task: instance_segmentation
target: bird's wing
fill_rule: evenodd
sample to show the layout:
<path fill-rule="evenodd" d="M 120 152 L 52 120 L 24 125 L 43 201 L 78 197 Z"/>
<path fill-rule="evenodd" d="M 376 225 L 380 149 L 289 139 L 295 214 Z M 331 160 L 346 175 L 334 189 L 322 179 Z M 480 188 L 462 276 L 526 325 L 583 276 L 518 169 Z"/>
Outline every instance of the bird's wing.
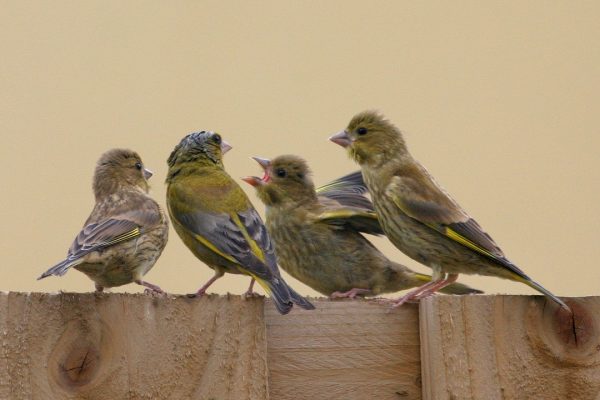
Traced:
<path fill-rule="evenodd" d="M 497 262 L 520 276 L 527 276 L 506 258 L 500 248 L 486 232 L 482 230 L 479 224 L 464 211 L 444 190 L 440 188 L 430 175 L 423 169 L 414 169 L 410 174 L 395 175 L 392 179 L 385 192 L 402 211 L 409 216 L 439 232 L 448 238 L 464 246 Z"/>
<path fill-rule="evenodd" d="M 362 208 L 366 210 L 374 210 L 373 204 L 371 202 L 365 195 L 367 188 L 363 180 L 362 173 L 358 171 L 344 176 L 322 186 L 316 189 L 317 195 L 322 198 L 325 197 L 336 201 L 340 204 L 345 206 Z"/>
<path fill-rule="evenodd" d="M 241 212 L 223 213 L 217 213 L 197 210 L 193 211 L 179 211 L 171 204 L 171 212 L 174 219 L 192 234 L 193 238 L 212 251 L 246 271 L 251 275 L 266 279 L 273 275 L 279 275 L 276 266 L 276 259 L 272 243 L 265 227 L 256 210 L 251 208 Z"/>
<path fill-rule="evenodd" d="M 383 235 L 383 231 L 375 212 L 359 208 L 338 206 L 327 208 L 315 216 L 315 220 L 330 225 L 336 229 L 345 230 L 352 230 L 369 234 L 378 235 Z"/>
<path fill-rule="evenodd" d="M 77 259 L 88 253 L 98 250 L 138 237 L 142 234 L 142 228 L 140 224 L 130 219 L 115 216 L 98 222 L 87 224 L 79 233 L 70 247 L 68 254 L 68 259 Z"/>

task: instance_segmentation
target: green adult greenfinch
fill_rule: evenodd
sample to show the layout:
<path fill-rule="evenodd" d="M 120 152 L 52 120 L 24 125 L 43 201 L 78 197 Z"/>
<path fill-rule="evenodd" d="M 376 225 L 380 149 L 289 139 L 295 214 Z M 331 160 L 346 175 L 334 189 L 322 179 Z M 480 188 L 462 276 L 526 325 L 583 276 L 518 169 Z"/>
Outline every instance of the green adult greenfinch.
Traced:
<path fill-rule="evenodd" d="M 119 286 L 133 282 L 143 286 L 154 292 L 163 292 L 158 286 L 142 280 L 143 276 L 152 268 L 162 252 L 168 240 L 168 220 L 158 204 L 148 195 L 149 187 L 147 180 L 152 176 L 152 172 L 145 168 L 140 156 L 131 150 L 113 149 L 103 154 L 97 164 L 93 180 L 93 189 L 95 197 L 95 205 L 89 217 L 68 251 L 67 258 L 44 272 L 38 279 L 53 275 L 62 276 L 72 267 L 84 273 L 95 282 L 96 291 L 101 291 L 105 288 Z"/>
<path fill-rule="evenodd" d="M 168 159 L 169 169 L 167 179 L 167 207 L 174 227 L 179 236 L 194 255 L 215 271 L 215 275 L 197 291 L 196 295 L 203 295 L 211 284 L 226 273 L 243 274 L 252 277 L 250 292 L 255 279 L 272 298 L 279 312 L 286 315 L 295 304 L 305 309 L 314 309 L 313 305 L 288 286 L 281 276 L 277 266 L 275 252 L 269 235 L 259 215 L 242 189 L 226 172 L 222 160 L 223 154 L 232 148 L 216 132 L 202 131 L 186 135 L 175 148 Z"/>
<path fill-rule="evenodd" d="M 424 297 L 455 281 L 460 273 L 486 275 L 522 282 L 549 297 L 565 309 L 570 310 L 564 302 L 530 278 L 506 257 L 501 249 L 474 219 L 470 217 L 446 191 L 440 187 L 426 169 L 410 155 L 400 130 L 381 115 L 370 110 L 358 114 L 352 118 L 346 129 L 331 137 L 330 140 L 346 148 L 349 154 L 361 167 L 362 174 L 371 196 L 385 234 L 397 248 L 413 259 L 433 269 L 433 280 L 399 299 L 395 305 L 400 305 L 409 300 Z"/>
<path fill-rule="evenodd" d="M 431 280 L 430 276 L 417 273 L 405 266 L 390 260 L 360 233 L 379 235 L 383 233 L 370 201 L 364 194 L 365 188 L 360 172 L 350 174 L 316 189 L 311 178 L 311 172 L 305 160 L 295 155 L 284 155 L 271 160 L 253 157 L 264 168 L 264 178 L 248 177 L 242 178 L 257 189 L 258 196 L 266 206 L 266 224 L 275 246 L 280 267 L 297 279 L 315 290 L 332 298 L 364 296 L 374 296 L 419 286 Z M 461 284 L 456 283 L 444 288 L 446 293 L 464 294 L 481 292 Z"/>

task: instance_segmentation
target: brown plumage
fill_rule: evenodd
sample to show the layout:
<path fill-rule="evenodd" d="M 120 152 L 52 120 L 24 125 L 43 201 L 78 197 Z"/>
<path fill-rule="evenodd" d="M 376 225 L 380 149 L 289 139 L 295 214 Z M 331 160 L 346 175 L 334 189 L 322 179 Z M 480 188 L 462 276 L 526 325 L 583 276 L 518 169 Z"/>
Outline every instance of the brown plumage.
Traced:
<path fill-rule="evenodd" d="M 405 266 L 390 260 L 369 242 L 361 233 L 382 234 L 381 226 L 369 200 L 364 194 L 366 189 L 359 172 L 350 174 L 315 190 L 309 167 L 302 158 L 292 155 L 284 155 L 271 160 L 255 158 L 265 170 L 264 178 L 250 177 L 243 179 L 256 188 L 259 197 L 266 206 L 266 224 L 274 243 L 279 265 L 291 275 L 320 293 L 334 297 L 371 296 L 398 291 L 418 286 L 431 280 L 430 276 L 414 272 Z M 463 294 L 481 292 L 461 284 L 452 284 L 445 289 L 447 293 Z"/>
<path fill-rule="evenodd" d="M 454 281 L 460 273 L 489 275 L 522 282 L 548 296 L 564 308 L 568 309 L 565 303 L 530 278 L 507 258 L 499 247 L 492 239 L 435 181 L 425 168 L 410 155 L 400 131 L 390 122 L 376 112 L 367 111 L 354 116 L 345 130 L 329 138 L 334 142 L 348 149 L 349 154 L 361 167 L 365 182 L 370 192 L 384 231 L 393 244 L 410 257 L 434 269 L 434 282 L 429 283 L 400 299 L 398 305 L 408 300 L 424 297 Z"/>
<path fill-rule="evenodd" d="M 145 168 L 139 155 L 131 150 L 113 149 L 103 154 L 97 164 L 94 176 L 93 187 L 96 203 L 90 215 L 68 251 L 67 258 L 43 273 L 38 279 L 53 275 L 62 276 L 72 267 L 83 272 L 94 281 L 97 290 L 101 291 L 106 287 L 113 287 L 135 282 L 157 292 L 162 292 L 159 287 L 141 279 L 152 268 L 166 245 L 168 237 L 168 223 L 165 215 L 157 203 L 148 194 L 149 186 L 147 180 L 153 174 Z"/>

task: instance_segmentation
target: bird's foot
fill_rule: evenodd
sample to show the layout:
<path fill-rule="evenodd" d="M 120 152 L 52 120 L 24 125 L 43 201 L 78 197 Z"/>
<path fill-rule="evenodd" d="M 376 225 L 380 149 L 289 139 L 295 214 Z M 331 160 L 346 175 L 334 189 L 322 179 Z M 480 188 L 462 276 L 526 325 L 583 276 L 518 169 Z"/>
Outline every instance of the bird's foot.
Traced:
<path fill-rule="evenodd" d="M 357 297 L 366 295 L 371 293 L 370 289 L 354 288 L 353 289 L 343 292 L 337 291 L 332 293 L 329 297 L 331 299 L 345 298 L 356 299 Z"/>
<path fill-rule="evenodd" d="M 205 295 L 206 291 L 205 289 L 201 288 L 201 289 L 194 293 L 192 293 L 185 295 L 189 298 L 192 298 L 201 297 Z"/>
<path fill-rule="evenodd" d="M 158 286 L 148 282 L 141 280 L 134 280 L 135 283 L 145 287 L 144 294 L 151 295 L 161 295 L 166 293 Z"/>
<path fill-rule="evenodd" d="M 399 307 L 408 302 L 409 303 L 418 303 L 418 300 L 421 298 L 419 293 L 413 293 L 411 292 L 400 298 L 395 300 L 391 300 L 391 308 L 395 308 Z"/>
<path fill-rule="evenodd" d="M 251 298 L 260 297 L 260 295 L 259 294 L 254 292 L 253 289 L 253 288 L 255 281 L 254 279 L 251 279 L 250 285 L 247 291 L 242 294 L 242 297 L 245 298 Z"/>

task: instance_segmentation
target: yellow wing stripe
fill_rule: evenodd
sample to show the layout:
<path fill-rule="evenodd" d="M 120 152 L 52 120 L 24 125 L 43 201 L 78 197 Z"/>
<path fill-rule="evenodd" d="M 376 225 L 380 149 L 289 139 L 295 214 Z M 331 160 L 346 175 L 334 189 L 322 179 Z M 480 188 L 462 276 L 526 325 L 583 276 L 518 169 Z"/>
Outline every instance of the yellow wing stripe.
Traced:
<path fill-rule="evenodd" d="M 231 217 L 235 224 L 240 230 L 245 239 L 249 245 L 252 253 L 262 262 L 265 263 L 265 256 L 263 250 L 258 245 L 255 240 L 252 239 L 248 233 L 247 229 L 241 222 L 237 214 L 233 214 Z"/>
<path fill-rule="evenodd" d="M 214 246 L 212 243 L 201 236 L 197 234 L 194 235 L 194 236 L 196 240 L 197 240 L 212 251 L 218 254 L 228 260 L 236 264 L 239 264 L 237 260 L 231 256 L 225 253 L 224 253 Z"/>
<path fill-rule="evenodd" d="M 104 246 L 108 246 L 127 240 L 134 238 L 140 235 L 141 233 L 140 229 L 139 227 L 132 230 L 121 235 L 115 237 L 109 241 L 108 241 L 103 244 Z"/>
<path fill-rule="evenodd" d="M 430 282 L 432 278 L 431 276 L 425 274 L 421 274 L 417 273 L 415 275 L 416 279 L 425 283 Z"/>
<path fill-rule="evenodd" d="M 378 220 L 377 213 L 370 211 L 357 211 L 344 209 L 343 211 L 339 210 L 325 212 L 319 215 L 319 219 L 322 220 L 337 219 L 348 218 L 357 216 L 374 219 L 374 220 Z"/>
<path fill-rule="evenodd" d="M 497 257 L 493 254 L 487 250 L 479 246 L 473 242 L 461 235 L 446 226 L 445 232 L 446 236 L 459 243 L 478 252 L 491 258 L 496 259 Z"/>

